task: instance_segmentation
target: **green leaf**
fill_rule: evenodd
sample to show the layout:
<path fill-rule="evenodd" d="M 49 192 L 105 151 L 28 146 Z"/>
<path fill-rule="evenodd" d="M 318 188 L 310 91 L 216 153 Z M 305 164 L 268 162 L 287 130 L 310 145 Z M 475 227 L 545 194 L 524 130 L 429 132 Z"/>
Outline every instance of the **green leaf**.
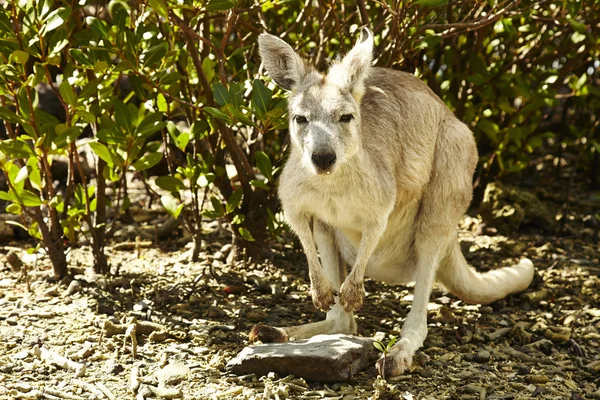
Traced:
<path fill-rule="evenodd" d="M 477 124 L 477 127 L 481 130 L 491 139 L 493 143 L 497 143 L 498 139 L 497 135 L 499 131 L 499 126 L 495 123 L 489 120 L 485 119 L 481 119 Z"/>
<path fill-rule="evenodd" d="M 26 64 L 29 58 L 29 54 L 21 50 L 16 50 L 11 54 L 11 58 L 20 64 Z"/>
<path fill-rule="evenodd" d="M 8 17 L 6 13 L 6 11 L 0 13 L 0 32 L 2 32 L 8 34 L 13 37 L 15 36 L 15 30 L 11 21 Z"/>
<path fill-rule="evenodd" d="M 10 157 L 15 158 L 28 158 L 31 156 L 35 156 L 33 149 L 26 143 L 20 140 L 7 139 L 7 140 L 0 141 L 0 151 Z"/>
<path fill-rule="evenodd" d="M 31 207 L 35 207 L 39 206 L 43 203 L 42 202 L 39 196 L 34 193 L 30 191 L 25 189 L 22 189 L 17 191 L 18 198 L 18 202 L 23 205 L 26 206 Z"/>
<path fill-rule="evenodd" d="M 227 202 L 226 209 L 227 214 L 234 212 L 238 207 L 241 202 L 243 192 L 242 188 L 239 188 L 230 196 Z"/>
<path fill-rule="evenodd" d="M 386 350 L 382 342 L 380 341 L 374 341 L 373 344 L 375 348 L 379 351 L 383 353 L 387 351 Z"/>
<path fill-rule="evenodd" d="M 238 230 L 238 231 L 244 240 L 249 241 L 255 241 L 249 230 L 243 227 L 239 227 Z"/>
<path fill-rule="evenodd" d="M 179 205 L 176 199 L 169 195 L 166 195 L 161 197 L 161 202 L 163 206 L 167 211 L 167 212 L 175 218 L 178 218 L 184 206 L 183 202 Z"/>
<path fill-rule="evenodd" d="M 78 127 L 71 127 L 61 131 L 60 133 L 56 132 L 57 136 L 53 142 L 58 149 L 65 147 L 67 144 L 74 143 L 77 139 L 82 133 L 82 129 Z"/>
<path fill-rule="evenodd" d="M 118 126 L 122 129 L 128 132 L 131 132 L 133 128 L 133 123 L 134 117 L 131 113 L 127 105 L 120 100 L 116 99 L 113 103 L 114 109 L 114 114 L 115 120 Z"/>
<path fill-rule="evenodd" d="M 64 24 L 66 19 L 68 19 L 70 12 L 63 7 L 53 10 L 46 18 L 44 35 L 60 27 Z"/>
<path fill-rule="evenodd" d="M 19 204 L 13 203 L 11 204 L 10 204 L 6 207 L 6 211 L 9 213 L 17 215 L 20 215 L 22 211 L 22 207 Z M 13 222 L 9 220 L 5 222 L 8 223 Z"/>
<path fill-rule="evenodd" d="M 14 197 L 14 193 L 10 192 L 2 191 L 0 191 L 0 200 L 8 201 L 11 202 L 16 201 L 16 198 Z"/>
<path fill-rule="evenodd" d="M 181 132 L 177 137 L 175 141 L 176 146 L 182 151 L 186 151 L 185 150 L 187 146 L 190 141 L 190 133 L 186 132 Z"/>
<path fill-rule="evenodd" d="M 77 96 L 67 79 L 66 79 L 61 82 L 61 83 L 59 87 L 59 92 L 61 96 L 65 102 L 73 107 L 77 105 Z"/>
<path fill-rule="evenodd" d="M 26 180 L 29 175 L 29 172 L 27 166 L 23 166 L 19 171 L 17 175 L 14 180 L 14 183 L 17 184 Z"/>
<path fill-rule="evenodd" d="M 108 36 L 108 30 L 107 26 L 105 22 L 99 19 L 94 17 L 89 16 L 87 17 L 86 18 L 86 22 L 90 29 L 97 34 L 102 38 L 107 38 Z"/>
<path fill-rule="evenodd" d="M 93 151 L 98 157 L 106 162 L 109 166 L 113 166 L 114 162 L 110 152 L 108 148 L 104 145 L 98 142 L 90 142 L 89 145 Z"/>
<path fill-rule="evenodd" d="M 413 3 L 414 4 L 415 4 L 428 7 L 438 7 L 443 6 L 448 4 L 448 0 L 418 0 Z"/>
<path fill-rule="evenodd" d="M 147 154 L 142 157 L 132 165 L 135 170 L 140 171 L 148 169 L 156 165 L 163 157 L 163 153 L 157 153 L 151 153 Z"/>
<path fill-rule="evenodd" d="M 262 118 L 268 112 L 272 96 L 272 91 L 266 87 L 262 81 L 256 78 L 253 83 L 252 100 L 252 110 L 256 113 L 258 117 Z"/>
<path fill-rule="evenodd" d="M 230 104 L 226 104 L 223 108 L 223 110 L 233 117 L 238 121 L 245 125 L 252 126 L 254 126 L 254 124 L 249 118 L 249 114 L 244 114 L 241 110 L 243 107 L 238 106 L 232 103 Z"/>
<path fill-rule="evenodd" d="M 166 19 L 168 19 L 168 9 L 165 1 L 163 0 L 149 0 L 149 4 L 151 8 L 155 11 L 162 17 Z"/>
<path fill-rule="evenodd" d="M 161 60 L 166 54 L 168 50 L 168 44 L 165 42 L 156 45 L 149 48 L 143 53 L 144 59 L 143 65 L 146 67 L 151 65 Z"/>
<path fill-rule="evenodd" d="M 160 79 L 160 84 L 163 85 L 168 85 L 166 86 L 179 82 L 181 79 L 181 75 L 180 73 L 176 71 L 172 71 L 167 74 Z"/>
<path fill-rule="evenodd" d="M 204 110 L 213 116 L 229 124 L 233 124 L 235 122 L 234 121 L 231 117 L 220 110 L 212 107 L 204 107 Z"/>
<path fill-rule="evenodd" d="M 168 175 L 166 176 L 162 176 L 157 178 L 155 182 L 157 186 L 163 189 L 168 191 L 173 192 L 180 190 L 185 189 L 184 183 L 179 179 L 172 176 Z"/>
<path fill-rule="evenodd" d="M 217 82 L 212 84 L 213 95 L 216 102 L 221 106 L 223 106 L 229 102 L 231 98 L 231 96 L 228 90 L 221 83 Z"/>
<path fill-rule="evenodd" d="M 211 11 L 223 11 L 228 10 L 236 6 L 236 1 L 230 0 L 209 0 L 208 4 L 206 6 L 206 10 Z"/>
<path fill-rule="evenodd" d="M 136 136 L 140 139 L 145 139 L 149 136 L 159 131 L 164 128 L 167 124 L 160 120 L 164 117 L 162 113 L 153 113 L 147 115 L 144 119 L 138 126 L 136 132 Z"/>
<path fill-rule="evenodd" d="M 270 161 L 269 157 L 265 152 L 261 151 L 257 151 L 255 154 L 256 165 L 266 178 L 271 182 L 273 181 L 272 170 L 273 170 L 271 161 Z"/>
<path fill-rule="evenodd" d="M 221 217 L 225 215 L 225 211 L 221 202 L 217 197 L 213 196 L 212 196 L 210 200 L 214 210 L 214 212 L 217 217 Z"/>
<path fill-rule="evenodd" d="M 386 347 L 387 350 L 391 349 L 396 342 L 397 341 L 397 337 L 395 336 L 391 336 L 391 338 Z"/>
<path fill-rule="evenodd" d="M 16 124 L 17 123 L 23 123 L 23 118 L 18 115 L 9 109 L 5 107 L 0 107 L 0 119 L 1 119 L 8 122 Z"/>
<path fill-rule="evenodd" d="M 250 183 L 252 186 L 266 190 L 270 190 L 270 186 L 264 182 L 260 180 L 258 180 L 254 179 L 256 180 L 251 180 Z"/>

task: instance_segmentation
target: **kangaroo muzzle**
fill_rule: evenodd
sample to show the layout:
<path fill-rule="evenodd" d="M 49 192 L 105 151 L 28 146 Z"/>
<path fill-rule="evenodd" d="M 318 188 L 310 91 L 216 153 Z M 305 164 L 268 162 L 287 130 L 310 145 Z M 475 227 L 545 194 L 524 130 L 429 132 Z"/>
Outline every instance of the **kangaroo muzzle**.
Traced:
<path fill-rule="evenodd" d="M 317 172 L 320 173 L 328 172 L 328 171 L 335 163 L 337 158 L 335 153 L 328 151 L 330 152 L 314 152 L 311 157 L 312 162 L 317 168 Z"/>

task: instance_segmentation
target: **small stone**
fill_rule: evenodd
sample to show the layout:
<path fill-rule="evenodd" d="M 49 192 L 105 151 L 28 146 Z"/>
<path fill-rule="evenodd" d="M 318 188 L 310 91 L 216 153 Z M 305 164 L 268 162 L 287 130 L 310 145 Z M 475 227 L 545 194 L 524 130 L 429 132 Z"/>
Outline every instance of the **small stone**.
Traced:
<path fill-rule="evenodd" d="M 535 384 L 544 384 L 548 382 L 549 381 L 549 377 L 545 375 L 529 375 L 525 377 L 525 381 L 528 383 Z"/>
<path fill-rule="evenodd" d="M 18 360 L 22 360 L 26 358 L 30 355 L 29 351 L 25 350 L 23 350 L 13 355 L 12 358 Z"/>
<path fill-rule="evenodd" d="M 347 335 L 338 334 L 336 335 L 317 335 L 309 339 L 280 343 L 272 343 L 246 347 L 238 356 L 228 362 L 227 367 L 232 372 L 239 375 L 254 373 L 259 377 L 274 372 L 281 376 L 293 375 L 303 378 L 308 381 L 331 382 L 349 381 L 374 360 L 377 355 L 371 339 Z"/>
<path fill-rule="evenodd" d="M 15 326 L 18 325 L 18 322 L 16 318 L 12 317 L 10 318 L 8 318 L 5 320 L 7 324 L 11 326 Z"/>
<path fill-rule="evenodd" d="M 542 290 L 534 292 L 525 293 L 521 295 L 521 298 L 525 301 L 526 301 L 532 304 L 537 304 L 541 302 L 542 301 L 546 300 L 550 297 L 550 293 L 547 289 L 542 289 Z"/>
<path fill-rule="evenodd" d="M 9 374 L 13 372 L 14 367 L 15 366 L 11 364 L 8 364 L 0 366 L 0 372 L 7 374 Z"/>
<path fill-rule="evenodd" d="M 470 384 L 465 386 L 461 389 L 466 393 L 471 394 L 477 394 L 481 393 L 484 389 L 482 386 L 473 384 Z"/>
<path fill-rule="evenodd" d="M 13 288 L 15 285 L 15 280 L 10 278 L 3 278 L 5 279 L 0 279 L 0 288 Z"/>
<path fill-rule="evenodd" d="M 58 286 L 53 286 L 55 287 L 52 287 L 43 292 L 43 296 L 46 297 L 55 297 L 59 296 L 60 292 L 59 294 Z"/>
<path fill-rule="evenodd" d="M 30 384 L 23 382 L 19 382 L 14 385 L 14 388 L 22 392 L 28 392 L 32 390 L 32 386 Z"/>
<path fill-rule="evenodd" d="M 143 300 L 139 301 L 141 302 L 136 303 L 133 307 L 134 312 L 135 311 L 142 312 L 148 311 L 149 307 L 148 303 Z"/>
<path fill-rule="evenodd" d="M 179 382 L 187 378 L 190 371 L 189 367 L 180 361 L 176 361 L 168 363 L 169 364 L 155 372 L 155 376 L 159 383 L 159 386 L 163 386 L 169 384 L 174 384 Z"/>
<path fill-rule="evenodd" d="M 219 307 L 215 306 L 209 306 L 208 310 L 207 315 L 210 318 L 222 318 L 227 316 L 227 313 Z"/>
<path fill-rule="evenodd" d="M 489 314 L 493 313 L 493 308 L 489 306 L 482 306 L 481 308 L 480 306 L 479 312 L 482 314 Z"/>
<path fill-rule="evenodd" d="M 438 309 L 438 315 L 437 317 L 441 322 L 446 323 L 452 323 L 456 321 L 456 317 L 455 315 L 450 308 L 446 306 L 443 306 Z"/>
<path fill-rule="evenodd" d="M 253 309 L 248 311 L 245 315 L 246 318 L 250 321 L 255 323 L 264 321 L 266 317 L 267 316 L 265 312 L 260 310 Z"/>
<path fill-rule="evenodd" d="M 475 355 L 474 360 L 477 362 L 481 363 L 485 363 L 489 361 L 491 357 L 491 355 L 489 351 L 485 350 L 479 350 Z"/>
<path fill-rule="evenodd" d="M 67 297 L 79 292 L 82 290 L 82 286 L 80 282 L 78 280 L 74 280 L 72 281 L 71 281 L 68 287 L 64 293 L 63 296 Z"/>
<path fill-rule="evenodd" d="M 98 303 L 96 312 L 99 314 L 114 315 L 115 312 L 114 307 L 110 306 L 110 305 Z"/>
<path fill-rule="evenodd" d="M 110 374 L 117 375 L 124 371 L 124 366 L 118 363 L 117 363 L 113 360 L 108 360 L 104 368 L 103 368 L 106 372 Z"/>

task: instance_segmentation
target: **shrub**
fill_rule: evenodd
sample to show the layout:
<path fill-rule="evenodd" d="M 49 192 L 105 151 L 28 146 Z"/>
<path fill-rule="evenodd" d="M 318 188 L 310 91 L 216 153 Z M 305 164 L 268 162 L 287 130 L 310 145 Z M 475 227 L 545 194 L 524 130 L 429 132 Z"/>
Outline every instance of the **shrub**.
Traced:
<path fill-rule="evenodd" d="M 231 0 L 150 0 L 146 2 L 112 1 L 104 4 L 47 0 L 40 2 L 3 2 L 0 8 L 0 114 L 7 133 L 0 146 L 7 187 L 0 196 L 11 203 L 6 210 L 22 216 L 22 227 L 43 243 L 59 276 L 66 273 L 64 249 L 84 235 L 92 246 L 98 272 L 107 272 L 104 244 L 112 222 L 129 205 L 125 175 L 133 171 L 145 180 L 145 170 L 164 162 L 170 172 L 156 178 L 164 208 L 182 221 L 194 238 L 193 260 L 199 256 L 202 218 L 223 218 L 231 224 L 236 244 L 255 256 L 268 236 L 279 234 L 283 228 L 274 189 L 287 144 L 285 95 L 263 76 L 255 44 L 258 33 L 265 31 L 279 35 L 306 54 L 321 69 L 352 46 L 357 28 L 366 24 L 376 33 L 376 65 L 406 70 L 422 77 L 475 133 L 481 157 L 478 179 L 482 189 L 489 180 L 524 170 L 537 148 L 557 152 L 565 146 L 574 146 L 581 155 L 582 166 L 591 166 L 598 149 L 599 70 L 598 7 L 576 0 L 459 2 L 440 0 L 341 3 L 284 1 L 246 2 Z M 69 171 L 65 189 L 56 190 L 50 165 L 58 155 L 67 158 Z M 87 179 L 78 157 L 78 146 L 89 146 L 97 158 L 93 180 Z M 50 89 L 60 104 L 60 116 L 39 108 L 40 84 Z M 106 198 L 106 185 L 117 187 L 116 196 Z"/>

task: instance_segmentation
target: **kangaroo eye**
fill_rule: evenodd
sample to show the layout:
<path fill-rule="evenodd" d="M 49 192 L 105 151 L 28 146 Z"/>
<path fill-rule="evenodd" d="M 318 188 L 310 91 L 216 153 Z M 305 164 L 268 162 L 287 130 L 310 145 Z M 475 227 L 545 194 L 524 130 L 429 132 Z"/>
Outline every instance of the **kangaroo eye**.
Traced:
<path fill-rule="evenodd" d="M 305 116 L 297 115 L 294 118 L 296 122 L 300 124 L 304 124 L 308 122 L 307 118 Z"/>
<path fill-rule="evenodd" d="M 339 122 L 346 123 L 350 122 L 354 118 L 353 114 L 346 114 L 341 116 Z"/>

